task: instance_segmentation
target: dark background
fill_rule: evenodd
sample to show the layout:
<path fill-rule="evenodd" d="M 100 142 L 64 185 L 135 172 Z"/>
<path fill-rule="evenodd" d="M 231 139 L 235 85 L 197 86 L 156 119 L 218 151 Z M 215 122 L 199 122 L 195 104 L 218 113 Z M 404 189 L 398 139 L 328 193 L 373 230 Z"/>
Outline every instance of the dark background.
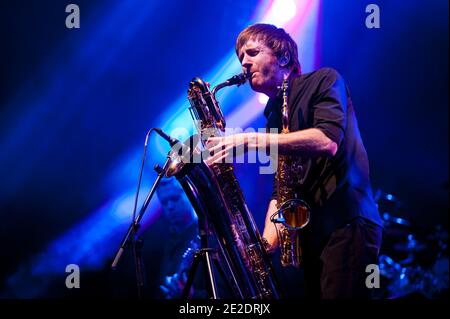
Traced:
<path fill-rule="evenodd" d="M 111 273 L 107 264 L 123 235 L 124 225 L 107 234 L 102 227 L 103 241 L 76 243 L 69 247 L 53 246 L 75 229 L 81 233 L 90 217 L 124 189 L 135 189 L 143 138 L 150 127 L 161 126 L 159 113 L 177 97 L 184 96 L 191 77 L 205 74 L 233 47 L 237 33 L 251 22 L 258 1 L 118 1 L 76 1 L 81 10 L 81 28 L 70 30 L 64 27 L 66 1 L 4 1 L 0 3 L 0 237 L 2 244 L 0 274 L 0 295 L 9 298 L 31 298 L 87 296 L 133 296 L 132 255 L 125 255 L 121 272 Z M 448 1 L 374 1 L 381 9 L 381 29 L 368 29 L 364 26 L 366 1 L 339 1 L 323 0 L 321 6 L 318 52 L 321 66 L 335 67 L 348 82 L 371 165 L 371 177 L 374 190 L 393 194 L 398 200 L 394 214 L 411 221 L 419 237 L 429 235 L 437 224 L 448 226 Z M 255 175 L 257 167 L 238 170 L 238 176 L 259 226 L 263 220 L 269 194 L 268 178 Z M 63 256 L 75 255 L 82 245 L 87 257 L 76 259 L 82 269 L 82 289 L 68 291 L 64 286 L 64 269 L 70 258 L 55 260 Z M 158 234 L 164 230 L 149 226 L 145 249 L 150 278 L 157 269 Z M 134 154 L 133 165 L 122 171 L 118 168 L 129 153 Z M 152 181 L 151 168 L 155 163 L 149 162 L 146 180 Z M 97 226 L 92 222 L 89 229 L 95 230 Z M 121 178 L 129 171 L 132 177 Z"/>

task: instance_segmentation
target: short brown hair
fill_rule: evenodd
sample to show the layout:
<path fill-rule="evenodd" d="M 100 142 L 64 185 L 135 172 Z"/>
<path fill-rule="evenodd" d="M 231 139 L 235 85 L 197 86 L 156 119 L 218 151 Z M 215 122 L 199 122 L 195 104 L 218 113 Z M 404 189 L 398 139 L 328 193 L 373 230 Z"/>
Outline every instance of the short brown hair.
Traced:
<path fill-rule="evenodd" d="M 236 41 L 236 53 L 239 57 L 239 51 L 245 43 L 251 39 L 256 40 L 260 40 L 264 42 L 264 44 L 272 50 L 278 59 L 288 52 L 290 58 L 288 63 L 286 66 L 292 69 L 295 74 L 301 74 L 301 67 L 298 58 L 298 50 L 296 44 L 288 33 L 283 29 L 270 24 L 264 24 L 260 23 L 249 26 L 240 32 Z"/>

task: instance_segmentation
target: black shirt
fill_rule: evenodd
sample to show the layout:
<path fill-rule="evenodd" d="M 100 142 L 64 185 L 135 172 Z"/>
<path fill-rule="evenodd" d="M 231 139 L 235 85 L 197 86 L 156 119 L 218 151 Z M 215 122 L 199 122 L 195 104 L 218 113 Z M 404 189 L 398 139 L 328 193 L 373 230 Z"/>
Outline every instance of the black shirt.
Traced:
<path fill-rule="evenodd" d="M 337 152 L 334 157 L 304 157 L 299 154 L 298 158 L 302 166 L 299 178 L 299 184 L 296 190 L 300 196 L 308 202 L 312 210 L 311 222 L 314 222 L 323 234 L 328 234 L 357 217 L 363 217 L 377 224 L 382 225 L 378 210 L 373 198 L 369 178 L 369 166 L 367 154 L 362 141 L 349 91 L 343 79 L 336 70 L 329 68 L 323 68 L 316 71 L 302 75 L 291 80 L 288 91 L 289 96 L 288 100 L 289 126 L 290 132 L 311 128 L 319 129 L 339 146 Z M 280 133 L 281 125 L 281 98 L 270 99 L 263 114 L 267 117 L 267 128 L 277 128 Z M 275 190 L 273 198 L 277 198 Z"/>

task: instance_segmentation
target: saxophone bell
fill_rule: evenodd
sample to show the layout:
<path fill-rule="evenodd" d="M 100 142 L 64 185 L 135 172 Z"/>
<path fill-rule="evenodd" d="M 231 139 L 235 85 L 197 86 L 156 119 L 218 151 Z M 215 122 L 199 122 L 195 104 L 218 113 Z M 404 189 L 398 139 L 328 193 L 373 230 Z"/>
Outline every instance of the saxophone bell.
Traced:
<path fill-rule="evenodd" d="M 295 231 L 303 229 L 310 221 L 310 209 L 307 203 L 300 199 L 297 198 L 286 201 L 280 208 L 277 212 L 271 216 L 271 221 L 274 223 L 281 223 L 285 227 L 290 230 Z"/>
<path fill-rule="evenodd" d="M 300 232 L 310 221 L 310 208 L 306 202 L 297 198 L 296 198 L 285 201 L 281 206 L 278 211 L 273 214 L 270 218 L 271 222 L 276 225 L 281 223 L 281 227 L 277 227 L 277 235 L 281 251 L 280 260 L 283 267 L 291 266 L 297 268 L 299 268 L 302 262 L 302 249 L 300 239 Z"/>
<path fill-rule="evenodd" d="M 168 155 L 171 159 L 170 163 L 166 172 L 166 176 L 170 177 L 174 176 L 180 172 L 186 164 L 191 163 L 196 163 L 197 158 L 199 158 L 201 152 L 199 146 L 200 138 L 198 134 L 194 134 L 186 139 L 184 142 L 178 142 L 178 147 L 174 147 L 170 150 Z"/>

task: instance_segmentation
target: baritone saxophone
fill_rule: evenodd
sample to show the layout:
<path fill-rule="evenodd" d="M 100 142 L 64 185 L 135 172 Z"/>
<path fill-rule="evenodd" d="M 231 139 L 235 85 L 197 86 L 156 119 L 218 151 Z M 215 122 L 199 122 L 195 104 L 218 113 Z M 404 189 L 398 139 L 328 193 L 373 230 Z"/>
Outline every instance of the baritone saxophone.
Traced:
<path fill-rule="evenodd" d="M 222 261 L 225 267 L 230 285 L 236 298 L 243 299 L 280 299 L 280 293 L 271 262 L 262 239 L 252 215 L 249 210 L 234 172 L 234 166 L 230 163 L 218 163 L 207 165 L 203 160 L 199 163 L 186 163 L 175 158 L 173 158 L 169 175 L 176 177 L 186 193 L 198 216 L 204 216 L 208 222 L 208 226 L 214 234 L 219 244 Z M 196 121 L 201 143 L 204 147 L 207 136 L 224 136 L 226 123 L 215 94 L 222 88 L 233 85 L 240 85 L 246 82 L 245 74 L 239 74 L 220 84 L 210 90 L 208 84 L 200 78 L 193 78 L 189 85 L 188 98 L 191 105 L 189 109 L 194 121 Z"/>

